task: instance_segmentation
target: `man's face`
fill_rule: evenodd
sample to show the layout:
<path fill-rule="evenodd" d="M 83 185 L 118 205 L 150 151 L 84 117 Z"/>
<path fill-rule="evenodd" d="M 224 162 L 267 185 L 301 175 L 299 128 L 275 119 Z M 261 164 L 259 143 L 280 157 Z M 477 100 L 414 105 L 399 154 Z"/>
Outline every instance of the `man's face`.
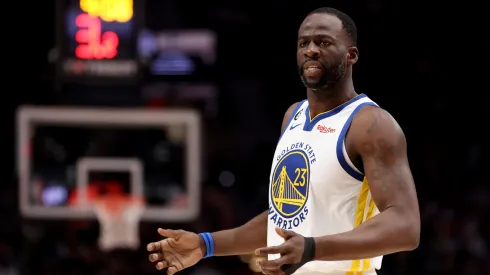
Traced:
<path fill-rule="evenodd" d="M 334 15 L 322 13 L 308 15 L 302 23 L 298 32 L 297 55 L 298 72 L 302 81 L 306 87 L 315 90 L 325 89 L 334 85 L 344 76 L 347 64 L 348 46 L 348 38 L 342 26 L 342 22 Z"/>

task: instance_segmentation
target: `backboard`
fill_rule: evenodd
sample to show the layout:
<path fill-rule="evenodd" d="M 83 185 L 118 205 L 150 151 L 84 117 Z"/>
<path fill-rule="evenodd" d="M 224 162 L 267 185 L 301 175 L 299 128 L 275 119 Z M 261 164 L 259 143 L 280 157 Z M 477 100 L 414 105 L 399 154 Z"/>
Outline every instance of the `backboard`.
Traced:
<path fill-rule="evenodd" d="M 20 187 L 19 191 L 21 212 L 26 217 L 48 219 L 96 219 L 90 200 L 104 193 L 123 192 L 146 198 L 146 208 L 141 219 L 147 221 L 185 222 L 193 219 L 199 214 L 200 198 L 201 164 L 201 133 L 200 118 L 197 112 L 190 110 L 164 110 L 101 108 L 41 107 L 25 106 L 18 109 L 17 116 L 17 169 Z"/>

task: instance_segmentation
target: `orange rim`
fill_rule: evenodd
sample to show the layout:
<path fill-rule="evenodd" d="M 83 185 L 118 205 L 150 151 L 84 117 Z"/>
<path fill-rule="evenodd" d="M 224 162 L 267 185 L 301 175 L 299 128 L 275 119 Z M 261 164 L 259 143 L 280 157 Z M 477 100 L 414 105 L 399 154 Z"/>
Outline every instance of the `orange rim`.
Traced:
<path fill-rule="evenodd" d="M 124 194 L 119 194 L 115 195 L 105 195 L 100 197 L 95 200 L 96 207 L 101 207 L 105 209 L 109 213 L 115 215 L 119 215 L 123 210 L 132 205 L 137 205 L 141 206 L 145 204 L 145 202 L 143 198 L 139 196 L 128 195 Z"/>

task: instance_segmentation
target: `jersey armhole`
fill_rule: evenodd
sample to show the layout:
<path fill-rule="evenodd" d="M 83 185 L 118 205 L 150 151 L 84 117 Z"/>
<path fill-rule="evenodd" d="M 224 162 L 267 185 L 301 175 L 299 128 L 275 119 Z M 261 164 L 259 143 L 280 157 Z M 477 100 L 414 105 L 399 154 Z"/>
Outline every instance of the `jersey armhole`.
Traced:
<path fill-rule="evenodd" d="M 371 106 L 380 107 L 373 102 L 365 102 L 358 105 L 350 115 L 344 125 L 337 141 L 336 149 L 336 153 L 339 163 L 346 173 L 347 173 L 355 179 L 362 182 L 364 178 L 364 174 L 359 171 L 354 165 L 350 159 L 347 153 L 345 146 L 345 137 L 355 115 L 365 106 Z"/>
<path fill-rule="evenodd" d="M 353 163 L 349 156 L 348 156 L 345 145 L 345 139 L 342 143 L 342 149 L 343 157 L 349 166 L 358 173 L 361 174 L 362 174 L 358 169 Z"/>

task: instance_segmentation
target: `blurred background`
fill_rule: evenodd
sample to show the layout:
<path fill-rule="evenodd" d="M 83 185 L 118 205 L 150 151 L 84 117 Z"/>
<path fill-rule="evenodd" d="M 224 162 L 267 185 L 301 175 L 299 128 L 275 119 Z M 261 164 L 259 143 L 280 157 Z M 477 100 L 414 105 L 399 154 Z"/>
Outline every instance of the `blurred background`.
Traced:
<path fill-rule="evenodd" d="M 357 92 L 366 94 L 393 115 L 404 130 L 408 141 L 409 157 L 418 193 L 422 219 L 421 245 L 415 251 L 386 256 L 379 274 L 490 275 L 490 193 L 488 176 L 484 170 L 489 165 L 488 102 L 488 23 L 486 10 L 468 1 L 454 5 L 432 1 L 307 1 L 135 0 L 52 0 L 48 1 L 20 1 L 4 11 L 4 106 L 6 110 L 2 148 L 6 178 L 0 186 L 0 275 L 158 274 L 149 261 L 144 245 L 159 238 L 156 228 L 179 228 L 200 232 L 229 228 L 242 224 L 266 209 L 270 166 L 284 113 L 291 104 L 305 98 L 305 91 L 297 75 L 295 53 L 297 29 L 308 12 L 321 6 L 330 6 L 344 11 L 354 19 L 358 27 L 360 59 L 353 72 Z M 108 192 L 133 192 L 144 197 L 150 210 L 144 212 L 139 228 L 140 248 L 103 251 L 98 247 L 99 225 L 93 214 L 77 210 L 72 206 L 81 192 L 90 199 Z M 255 274 L 249 265 L 250 257 L 222 257 L 209 259 L 182 273 L 192 275 Z"/>

